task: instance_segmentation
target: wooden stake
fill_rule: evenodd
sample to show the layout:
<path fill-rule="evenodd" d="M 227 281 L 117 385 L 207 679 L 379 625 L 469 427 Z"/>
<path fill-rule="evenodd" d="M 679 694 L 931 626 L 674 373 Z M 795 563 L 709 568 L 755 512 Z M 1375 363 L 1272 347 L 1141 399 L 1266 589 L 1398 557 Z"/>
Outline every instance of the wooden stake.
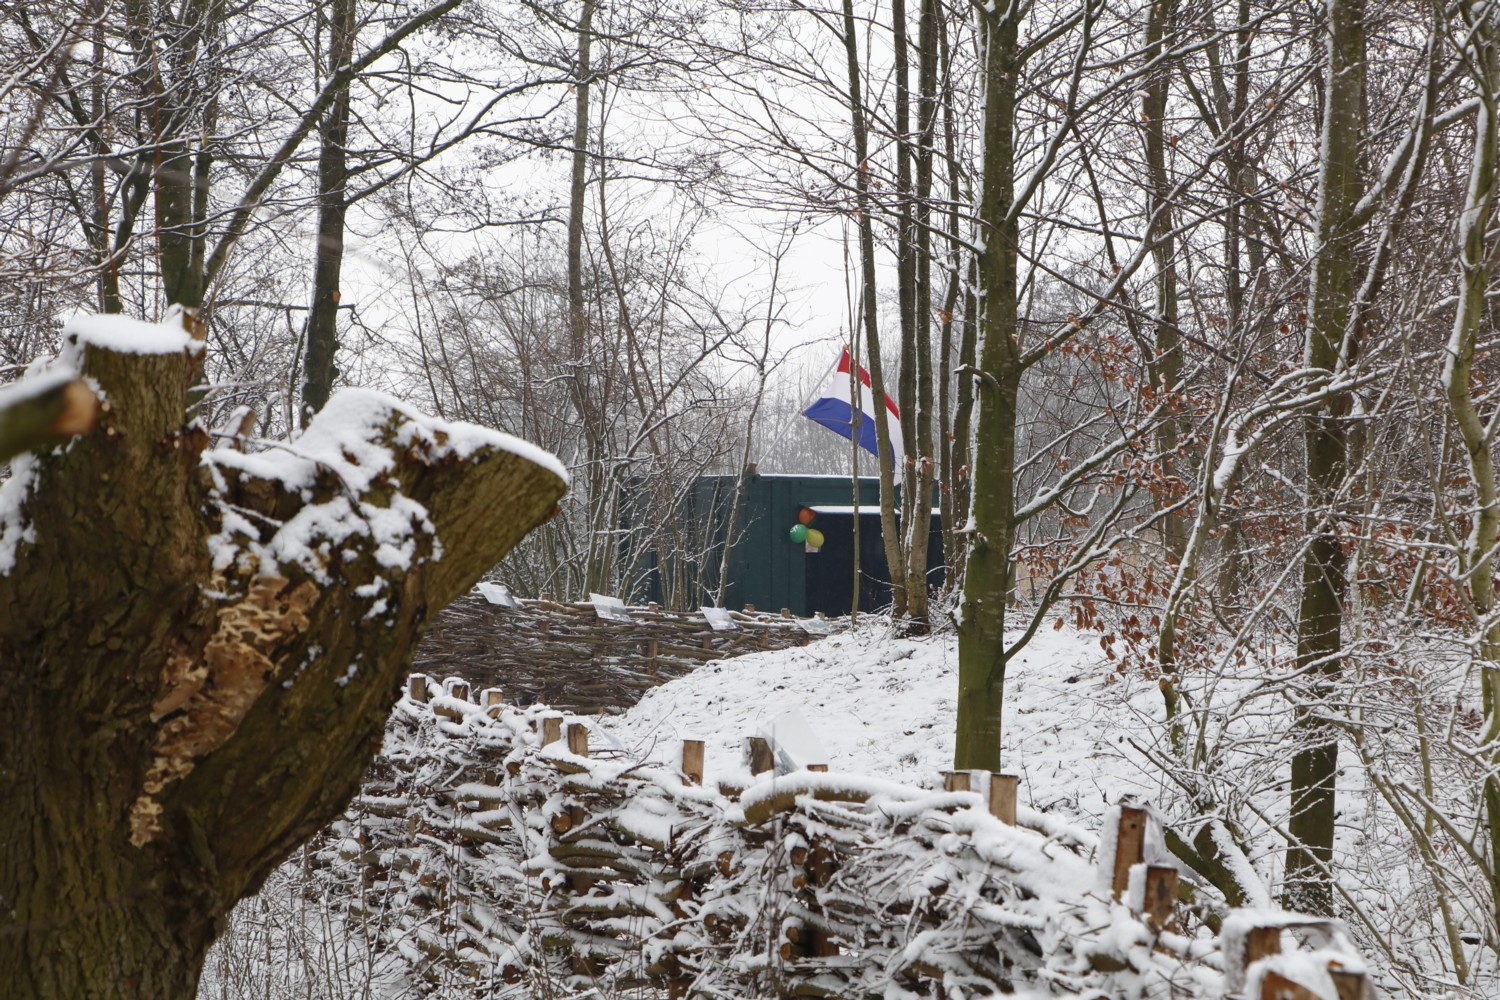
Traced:
<path fill-rule="evenodd" d="M 583 723 L 572 723 L 567 726 L 567 742 L 569 751 L 577 756 L 584 757 L 589 757 L 589 728 Z"/>
<path fill-rule="evenodd" d="M 1281 953 L 1281 929 L 1276 927 L 1251 929 L 1246 938 L 1243 959 L 1245 970 L 1257 960 Z"/>
<path fill-rule="evenodd" d="M 1019 776 L 1013 775 L 990 773 L 989 808 L 991 815 L 1004 824 L 1014 826 L 1016 822 Z"/>
<path fill-rule="evenodd" d="M 814 839 L 809 848 L 806 867 L 808 879 L 811 884 L 818 887 L 822 887 L 828 884 L 836 870 L 836 859 L 821 840 Z"/>
<path fill-rule="evenodd" d="M 1130 869 L 1144 860 L 1144 846 L 1147 815 L 1145 810 L 1130 806 L 1121 806 L 1117 835 L 1113 877 L 1113 893 L 1116 899 L 1122 899 L 1128 888 Z"/>
<path fill-rule="evenodd" d="M 828 772 L 828 764 L 811 764 L 807 765 L 808 772 L 824 773 Z"/>
<path fill-rule="evenodd" d="M 428 699 L 427 677 L 423 674 L 415 673 L 408 678 L 408 694 L 411 699 L 419 703 L 426 703 Z"/>
<path fill-rule="evenodd" d="M 681 769 L 689 784 L 702 785 L 704 778 L 705 754 L 705 745 L 703 740 L 682 740 Z"/>
<path fill-rule="evenodd" d="M 774 756 L 769 741 L 759 737 L 748 738 L 751 773 L 756 775 L 774 770 Z"/>
<path fill-rule="evenodd" d="M 503 692 L 502 688 L 487 688 L 482 693 L 482 702 L 485 707 L 494 707 L 504 705 Z"/>
<path fill-rule="evenodd" d="M 1268 972 L 1261 981 L 1260 1000 L 1321 1000 L 1319 994 L 1274 972 Z"/>
<path fill-rule="evenodd" d="M 546 746 L 561 739 L 562 735 L 561 725 L 563 721 L 557 715 L 542 718 L 542 745 Z"/>
<path fill-rule="evenodd" d="M 470 693 L 470 685 L 465 681 L 458 679 L 450 679 L 448 686 L 448 692 L 449 696 L 457 700 L 468 701 Z"/>
<path fill-rule="evenodd" d="M 1339 1000 L 1367 1000 L 1366 976 L 1362 973 L 1347 971 L 1335 962 L 1330 962 L 1328 970 L 1336 991 Z"/>
<path fill-rule="evenodd" d="M 648 669 L 652 677 L 658 676 L 658 639 L 650 638 L 647 643 Z"/>
<path fill-rule="evenodd" d="M 968 771 L 942 771 L 944 779 L 944 790 L 948 792 L 961 792 L 970 790 L 971 777 Z"/>
<path fill-rule="evenodd" d="M 1179 885 L 1179 872 L 1175 867 L 1154 865 L 1147 868 L 1145 890 L 1144 911 L 1149 927 L 1158 932 L 1164 930 L 1172 918 Z"/>

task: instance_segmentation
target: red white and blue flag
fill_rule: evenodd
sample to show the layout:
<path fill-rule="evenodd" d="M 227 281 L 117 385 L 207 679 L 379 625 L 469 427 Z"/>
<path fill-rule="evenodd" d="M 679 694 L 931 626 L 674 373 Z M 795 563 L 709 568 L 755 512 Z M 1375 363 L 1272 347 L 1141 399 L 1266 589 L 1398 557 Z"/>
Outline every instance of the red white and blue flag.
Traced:
<path fill-rule="evenodd" d="M 861 448 L 878 457 L 874 399 L 868 372 L 862 367 L 858 367 L 859 397 L 857 408 L 852 401 L 850 371 L 853 363 L 847 347 L 821 390 L 819 397 L 803 411 L 803 415 L 846 438 L 856 439 Z M 894 466 L 899 476 L 901 470 L 903 454 L 898 408 L 889 395 L 884 393 Z"/>

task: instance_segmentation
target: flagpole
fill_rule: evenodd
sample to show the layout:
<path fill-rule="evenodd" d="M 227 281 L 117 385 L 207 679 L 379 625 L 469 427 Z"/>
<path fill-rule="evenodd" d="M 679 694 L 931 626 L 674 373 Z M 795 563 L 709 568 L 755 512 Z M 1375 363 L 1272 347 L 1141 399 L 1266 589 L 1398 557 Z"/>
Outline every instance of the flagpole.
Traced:
<path fill-rule="evenodd" d="M 856 418 L 863 418 L 858 405 L 851 405 L 851 476 L 853 520 L 852 538 L 853 550 L 851 625 L 857 622 L 861 585 L 860 559 L 861 537 L 859 459 L 859 436 L 855 423 Z M 859 378 L 860 367 L 857 354 L 851 351 L 850 379 L 851 383 L 851 399 L 858 400 L 857 390 L 861 388 Z M 857 337 L 850 337 L 857 346 Z"/>

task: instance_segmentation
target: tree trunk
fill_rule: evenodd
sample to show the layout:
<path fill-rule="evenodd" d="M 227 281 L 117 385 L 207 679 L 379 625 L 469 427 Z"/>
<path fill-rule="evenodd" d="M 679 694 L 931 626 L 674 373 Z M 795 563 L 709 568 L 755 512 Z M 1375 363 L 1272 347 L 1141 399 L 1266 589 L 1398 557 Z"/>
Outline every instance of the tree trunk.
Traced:
<path fill-rule="evenodd" d="M 915 380 L 914 407 L 905 411 L 913 425 L 911 457 L 907 470 L 910 518 L 907 525 L 908 608 L 914 633 L 927 633 L 929 626 L 927 567 L 929 552 L 934 466 L 932 455 L 933 392 L 932 355 L 932 227 L 933 147 L 936 122 L 939 18 L 936 0 L 922 0 L 919 27 L 918 126 L 914 212 L 914 348 Z"/>
<path fill-rule="evenodd" d="M 1285 888 L 1288 906 L 1321 915 L 1332 912 L 1332 886 L 1329 874 L 1335 829 L 1337 748 L 1335 731 L 1318 720 L 1317 702 L 1330 693 L 1333 679 L 1339 674 L 1346 560 L 1338 533 L 1337 502 L 1346 471 L 1346 394 L 1332 398 L 1304 420 L 1308 545 L 1303 563 L 1303 584 L 1298 616 L 1297 665 L 1310 676 L 1309 704 L 1299 710 L 1294 728 L 1305 747 L 1292 762 L 1291 808 Z M 1306 367 L 1334 372 L 1347 356 L 1355 286 L 1354 262 L 1358 231 L 1353 218 L 1362 193 L 1359 164 L 1366 69 L 1363 26 L 1365 0 L 1329 0 L 1329 57 L 1320 167 L 1318 238 L 1304 360 Z"/>
<path fill-rule="evenodd" d="M 1178 296 L 1172 211 L 1169 202 L 1171 184 L 1167 161 L 1167 137 L 1165 132 L 1170 66 L 1164 59 L 1167 49 L 1165 38 L 1174 15 L 1174 0 L 1158 0 L 1149 7 L 1143 57 L 1153 64 L 1144 92 L 1142 102 L 1148 184 L 1147 214 L 1149 220 L 1148 237 L 1155 269 L 1154 356 L 1147 365 L 1148 376 L 1158 397 L 1179 392 L 1183 365 L 1178 323 Z M 1187 519 L 1181 511 L 1163 515 L 1163 534 L 1167 555 L 1174 566 L 1181 561 L 1187 537 Z M 1155 424 L 1156 449 L 1165 461 L 1172 462 L 1180 436 L 1179 419 L 1169 415 Z M 1176 498 L 1170 494 L 1158 498 L 1158 503 L 1171 504 Z"/>
<path fill-rule="evenodd" d="M 1000 771 L 1001 714 L 1007 654 L 1004 634 L 1006 602 L 1012 579 L 1011 553 L 1014 512 L 1015 418 L 1022 369 L 1016 334 L 1018 307 L 1017 274 L 1018 223 L 1011 210 L 1014 197 L 1014 124 L 1017 79 L 1017 18 L 981 10 L 979 15 L 984 31 L 985 111 L 980 219 L 983 241 L 978 267 L 982 301 L 982 333 L 978 354 L 976 443 L 970 520 L 973 530 L 970 538 L 959 626 L 959 682 L 955 768 Z"/>
<path fill-rule="evenodd" d="M 203 305 L 205 289 L 200 222 L 194 211 L 205 203 L 195 195 L 197 176 L 190 126 L 203 111 L 188 104 L 193 90 L 182 82 L 204 71 L 194 65 L 201 57 L 206 33 L 216 26 L 212 0 L 190 0 L 181 10 L 181 20 L 165 36 L 165 53 L 157 53 L 155 36 L 162 24 L 149 16 L 140 25 L 140 55 L 151 60 L 147 80 L 154 142 L 154 175 L 158 261 L 164 303 L 195 309 Z"/>
<path fill-rule="evenodd" d="M 1494 30 L 1489 9 L 1482 9 L 1471 36 L 1475 50 L 1469 53 L 1479 100 L 1469 185 L 1459 224 L 1460 264 L 1458 305 L 1442 377 L 1447 399 L 1461 436 L 1476 495 L 1472 528 L 1461 555 L 1459 578 L 1467 581 L 1478 638 L 1478 654 L 1485 667 L 1479 671 L 1485 725 L 1478 740 L 1491 766 L 1481 789 L 1488 829 L 1489 876 L 1492 883 L 1492 906 L 1500 923 L 1500 839 L 1500 707 L 1500 625 L 1495 616 L 1496 604 L 1494 553 L 1500 538 L 1500 488 L 1493 459 L 1490 427 L 1474 401 L 1473 364 L 1481 332 L 1486 328 L 1487 295 L 1494 267 L 1494 247 L 1485 237 L 1494 215 L 1500 135 L 1496 120 L 1500 75 Z"/>
<path fill-rule="evenodd" d="M 98 421 L 69 445 L 18 458 L 4 489 L 20 502 L 0 517 L 0 796 L 0 899 L 0 959 L 10 998 L 192 998 L 205 954 L 236 901 L 252 893 L 293 848 L 336 816 L 357 789 L 426 622 L 547 516 L 566 487 L 558 472 L 523 457 L 493 431 L 432 421 L 377 393 L 337 396 L 294 445 L 253 456 L 208 449 L 208 436 L 184 414 L 201 349 L 202 329 L 138 326 L 126 332 L 85 319 L 71 326 L 61 369 L 85 380 L 99 394 Z"/>
<path fill-rule="evenodd" d="M 329 399 L 339 372 L 335 364 L 338 347 L 337 325 L 347 209 L 347 140 L 350 112 L 350 81 L 344 80 L 320 126 L 321 143 L 318 166 L 318 226 L 312 299 L 306 326 L 303 396 L 300 421 L 304 428 Z M 327 68 L 330 76 L 352 59 L 356 22 L 356 0 L 333 0 L 328 12 Z"/>
<path fill-rule="evenodd" d="M 905 566 L 896 514 L 893 454 L 885 397 L 886 393 L 880 350 L 877 309 L 875 257 L 869 190 L 868 129 L 865 119 L 855 19 L 851 0 L 843 0 L 844 40 L 850 91 L 850 109 L 856 156 L 855 184 L 861 264 L 862 306 L 867 347 L 866 367 L 869 376 L 877 439 L 882 537 L 892 586 L 894 616 L 899 619 L 907 614 L 908 596 Z"/>
<path fill-rule="evenodd" d="M 961 530 L 961 520 L 968 517 L 968 459 L 973 379 L 966 369 L 974 364 L 974 306 L 972 290 L 975 279 L 975 261 L 961 241 L 963 231 L 961 165 L 956 148 L 956 128 L 951 85 L 946 82 L 951 74 L 950 46 L 945 25 L 940 17 L 937 27 L 937 45 L 943 78 L 944 157 L 947 169 L 949 209 L 947 215 L 951 259 L 949 281 L 942 314 L 939 422 L 940 483 L 943 508 L 944 554 L 949 574 L 944 588 L 950 593 L 961 592 L 967 537 Z M 956 358 L 952 341 L 954 316 L 960 311 L 960 298 L 962 314 Z"/>
<path fill-rule="evenodd" d="M 577 27 L 577 53 L 575 71 L 575 111 L 567 234 L 567 292 L 568 296 L 570 361 L 567 377 L 584 437 L 585 471 L 585 502 L 591 526 L 581 588 L 585 593 L 608 589 L 603 582 L 609 553 L 601 551 L 600 540 L 612 525 L 608 522 L 609 498 L 605 495 L 609 480 L 604 464 L 606 449 L 603 412 L 590 378 L 590 337 L 584 283 L 583 245 L 589 157 L 588 138 L 592 82 L 592 26 L 598 0 L 583 0 Z"/>

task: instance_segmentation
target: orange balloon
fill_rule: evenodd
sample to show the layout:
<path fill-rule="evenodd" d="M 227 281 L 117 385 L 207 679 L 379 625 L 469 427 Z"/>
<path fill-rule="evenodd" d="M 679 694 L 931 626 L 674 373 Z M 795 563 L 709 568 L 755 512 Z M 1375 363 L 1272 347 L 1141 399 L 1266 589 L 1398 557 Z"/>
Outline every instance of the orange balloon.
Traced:
<path fill-rule="evenodd" d="M 810 524 L 816 518 L 816 512 L 806 507 L 804 507 L 799 510 L 798 518 L 800 523 L 804 525 Z"/>

